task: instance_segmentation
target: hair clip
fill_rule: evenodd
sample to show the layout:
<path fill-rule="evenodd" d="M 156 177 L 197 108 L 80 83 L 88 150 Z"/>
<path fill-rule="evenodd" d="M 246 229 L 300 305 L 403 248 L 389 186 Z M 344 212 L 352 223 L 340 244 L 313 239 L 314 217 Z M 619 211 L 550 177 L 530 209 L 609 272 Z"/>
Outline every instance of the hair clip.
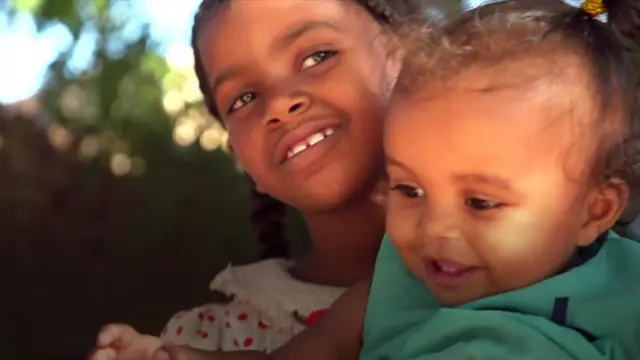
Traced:
<path fill-rule="evenodd" d="M 585 0 L 582 4 L 580 8 L 587 13 L 593 18 L 595 18 L 606 13 L 607 13 L 606 7 L 604 5 L 603 0 Z"/>

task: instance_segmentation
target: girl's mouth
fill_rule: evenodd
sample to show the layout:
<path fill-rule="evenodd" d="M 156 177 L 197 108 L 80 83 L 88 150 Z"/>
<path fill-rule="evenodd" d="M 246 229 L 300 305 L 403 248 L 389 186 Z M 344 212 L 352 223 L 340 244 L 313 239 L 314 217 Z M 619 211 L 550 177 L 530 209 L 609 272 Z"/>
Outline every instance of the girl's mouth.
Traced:
<path fill-rule="evenodd" d="M 292 158 L 323 141 L 335 133 L 335 129 L 330 127 L 313 133 L 305 138 L 299 142 L 290 147 L 287 152 L 285 162 Z"/>

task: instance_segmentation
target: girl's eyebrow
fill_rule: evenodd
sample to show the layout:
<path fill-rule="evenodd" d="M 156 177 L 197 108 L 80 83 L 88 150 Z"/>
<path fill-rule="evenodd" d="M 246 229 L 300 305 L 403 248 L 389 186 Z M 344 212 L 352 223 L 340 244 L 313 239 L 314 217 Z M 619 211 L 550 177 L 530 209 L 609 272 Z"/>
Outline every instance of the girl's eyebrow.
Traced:
<path fill-rule="evenodd" d="M 234 78 L 239 76 L 242 71 L 242 67 L 232 67 L 222 72 L 210 80 L 210 84 L 209 85 L 211 89 L 211 93 L 215 96 L 218 88 L 224 83 L 233 79 Z"/>
<path fill-rule="evenodd" d="M 309 21 L 295 27 L 291 30 L 282 35 L 277 37 L 274 42 L 272 46 L 274 50 L 282 50 L 288 47 L 297 41 L 301 37 L 305 34 L 312 31 L 319 29 L 329 29 L 343 34 L 344 30 L 329 22 L 325 21 Z"/>
<path fill-rule="evenodd" d="M 297 26 L 284 34 L 276 38 L 272 46 L 273 50 L 281 50 L 290 46 L 306 33 L 320 29 L 329 29 L 336 32 L 343 33 L 344 30 L 329 22 L 325 21 L 309 21 Z M 242 69 L 238 67 L 232 67 L 222 72 L 214 78 L 210 80 L 211 93 L 215 95 L 217 89 L 224 83 L 240 75 Z"/>

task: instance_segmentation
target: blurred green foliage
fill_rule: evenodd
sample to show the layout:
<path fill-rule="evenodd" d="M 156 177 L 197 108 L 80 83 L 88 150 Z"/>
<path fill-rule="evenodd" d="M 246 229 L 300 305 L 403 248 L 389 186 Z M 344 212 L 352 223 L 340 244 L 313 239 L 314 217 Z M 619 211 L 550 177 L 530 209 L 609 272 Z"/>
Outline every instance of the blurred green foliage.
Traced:
<path fill-rule="evenodd" d="M 31 12 L 41 29 L 52 23 L 63 23 L 74 34 L 74 45 L 51 65 L 47 84 L 38 97 L 38 112 L 23 111 L 28 105 L 0 109 L 0 133 L 3 139 L 0 151 L 0 263 L 6 267 L 0 276 L 6 290 L 0 300 L 0 339 L 6 359 L 84 359 L 100 326 L 108 322 L 127 321 L 150 333 L 158 333 L 172 312 L 209 300 L 208 282 L 228 261 L 243 262 L 254 260 L 256 248 L 248 219 L 247 185 L 231 159 L 221 150 L 206 151 L 196 142 L 189 146 L 176 146 L 173 135 L 178 119 L 202 108 L 199 100 L 185 104 L 180 111 L 168 114 L 163 103 L 167 92 L 185 86 L 184 68 L 177 72 L 153 51 L 146 30 L 134 39 L 123 37 L 121 30 L 129 20 L 127 11 L 111 12 L 113 0 L 64 0 L 48 1 L 16 0 L 12 11 Z M 98 32 L 98 46 L 91 68 L 81 73 L 69 72 L 68 63 L 81 34 L 89 28 Z M 113 173 L 114 159 L 123 161 L 131 169 Z M 109 42 L 122 41 L 122 51 L 110 51 Z M 139 160 L 137 172 L 131 167 Z"/>

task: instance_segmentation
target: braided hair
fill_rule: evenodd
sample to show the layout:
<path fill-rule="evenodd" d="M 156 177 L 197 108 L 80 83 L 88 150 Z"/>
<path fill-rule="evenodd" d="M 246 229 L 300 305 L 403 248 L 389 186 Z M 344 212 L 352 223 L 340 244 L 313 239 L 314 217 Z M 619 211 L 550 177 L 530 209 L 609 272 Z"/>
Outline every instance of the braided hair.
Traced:
<path fill-rule="evenodd" d="M 251 220 L 257 232 L 257 239 L 262 248 L 260 255 L 261 259 L 284 257 L 286 258 L 290 256 L 289 244 L 286 238 L 284 222 L 287 206 L 283 203 L 267 194 L 261 193 L 256 189 L 255 182 L 249 178 L 251 186 Z M 195 63 L 195 71 L 206 107 L 212 116 L 217 119 L 221 118 L 213 96 L 207 82 L 201 58 L 197 46 L 198 32 L 206 18 L 220 6 L 233 0 L 203 0 L 195 16 L 192 31 L 192 46 Z M 412 15 L 419 9 L 417 0 L 352 0 L 360 5 L 379 23 L 385 25 L 395 22 L 402 17 Z"/>

